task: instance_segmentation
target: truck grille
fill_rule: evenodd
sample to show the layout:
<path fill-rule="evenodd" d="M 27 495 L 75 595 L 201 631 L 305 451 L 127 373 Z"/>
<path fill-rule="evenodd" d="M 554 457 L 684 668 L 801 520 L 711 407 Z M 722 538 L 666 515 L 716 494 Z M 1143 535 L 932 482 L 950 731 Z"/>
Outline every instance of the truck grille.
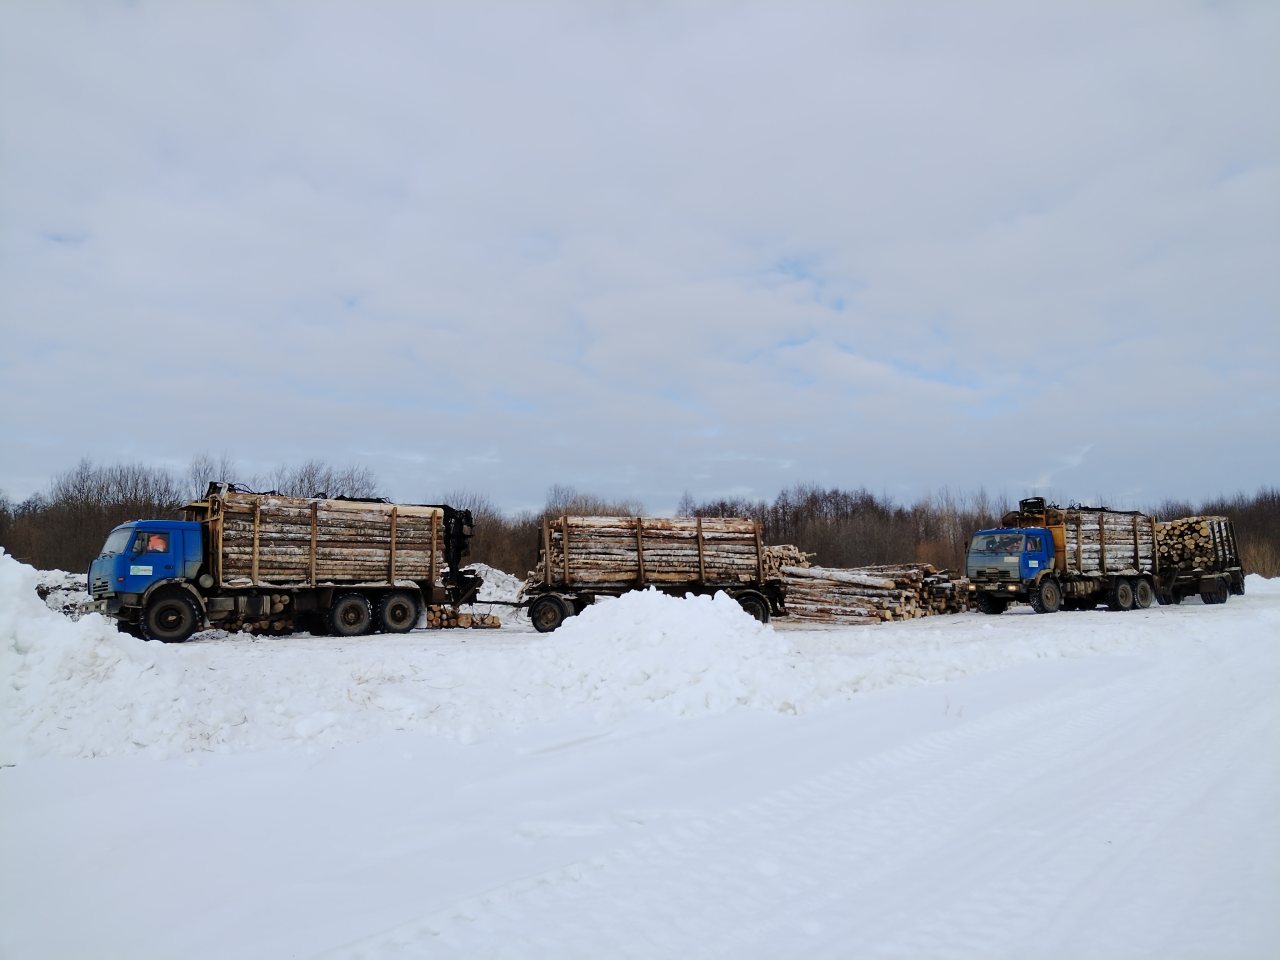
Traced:
<path fill-rule="evenodd" d="M 970 577 L 975 581 L 1015 581 L 1019 578 L 1017 568 L 1004 567 L 977 568 Z"/>
<path fill-rule="evenodd" d="M 92 596 L 96 599 L 106 597 L 112 592 L 110 586 L 109 579 L 105 577 L 96 577 L 93 581 L 91 591 Z"/>

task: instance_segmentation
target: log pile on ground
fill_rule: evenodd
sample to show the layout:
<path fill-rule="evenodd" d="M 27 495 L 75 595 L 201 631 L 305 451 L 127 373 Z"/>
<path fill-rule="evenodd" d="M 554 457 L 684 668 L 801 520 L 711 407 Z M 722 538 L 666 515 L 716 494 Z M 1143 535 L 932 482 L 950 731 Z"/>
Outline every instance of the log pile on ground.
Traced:
<path fill-rule="evenodd" d="M 543 532 L 543 545 L 537 569 L 530 572 L 527 587 L 547 586 L 606 591 L 646 584 L 685 584 L 728 585 L 754 583 L 767 578 L 758 522 L 746 518 L 671 518 L 572 516 L 546 521 Z"/>
<path fill-rule="evenodd" d="M 766 573 L 766 578 L 777 578 L 783 576 L 782 572 L 785 567 L 809 567 L 811 559 L 817 554 L 803 552 L 797 546 L 789 545 L 775 545 L 766 547 L 764 555 L 764 566 Z"/>
<path fill-rule="evenodd" d="M 926 563 L 832 568 L 785 564 L 781 568 L 787 588 L 787 607 L 792 619 L 845 624 L 867 624 L 910 619 L 936 614 L 962 612 L 970 608 L 967 581 Z M 769 547 L 770 551 L 796 549 Z"/>
<path fill-rule="evenodd" d="M 1195 516 L 1160 522 L 1157 527 L 1159 565 L 1181 569 L 1209 568 L 1238 563 L 1235 553 L 1235 541 L 1229 521 L 1222 516 Z"/>
<path fill-rule="evenodd" d="M 444 605 L 429 605 L 426 609 L 426 628 L 431 629 L 492 629 L 501 627 L 501 621 L 496 615 L 460 612 L 457 608 Z"/>

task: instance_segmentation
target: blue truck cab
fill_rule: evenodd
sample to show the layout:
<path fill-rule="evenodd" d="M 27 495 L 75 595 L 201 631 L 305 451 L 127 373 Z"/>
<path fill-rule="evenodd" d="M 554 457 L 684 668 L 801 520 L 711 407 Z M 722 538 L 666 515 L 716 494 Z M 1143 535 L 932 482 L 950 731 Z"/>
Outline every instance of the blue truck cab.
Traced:
<path fill-rule="evenodd" d="M 970 543 L 966 565 L 966 575 L 970 577 L 989 578 L 1018 581 L 1034 581 L 1042 571 L 1054 568 L 1054 546 L 1050 531 L 1044 528 L 1024 528 L 1020 529 L 998 528 L 977 532 Z"/>
<path fill-rule="evenodd" d="M 123 625 L 136 628 L 141 625 L 141 612 L 157 589 L 169 584 L 178 585 L 180 590 L 188 589 L 199 575 L 203 561 L 204 534 L 200 522 L 163 520 L 137 520 L 118 526 L 109 534 L 99 556 L 91 563 L 88 574 L 88 585 L 92 600 L 86 609 L 116 618 Z"/>
<path fill-rule="evenodd" d="M 1005 606 L 1016 599 L 1026 601 L 1045 571 L 1052 571 L 1055 564 L 1055 549 L 1053 536 L 1048 528 L 1031 527 L 1027 528 L 997 528 L 978 531 L 973 537 L 967 550 L 966 575 L 972 583 L 986 589 L 978 597 L 979 605 Z"/>

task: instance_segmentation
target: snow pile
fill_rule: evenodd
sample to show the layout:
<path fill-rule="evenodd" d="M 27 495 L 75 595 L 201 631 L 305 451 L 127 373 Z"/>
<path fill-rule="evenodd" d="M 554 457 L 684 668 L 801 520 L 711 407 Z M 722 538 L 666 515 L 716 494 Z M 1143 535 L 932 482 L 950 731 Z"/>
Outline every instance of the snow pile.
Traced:
<path fill-rule="evenodd" d="M 522 581 L 517 577 L 482 563 L 475 563 L 464 568 L 481 576 L 484 582 L 478 595 L 479 602 L 491 602 L 495 601 L 514 602 L 522 586 Z"/>
<path fill-rule="evenodd" d="M 176 661 L 174 652 L 119 633 L 111 623 L 95 613 L 74 622 L 51 610 L 38 596 L 39 575 L 0 550 L 0 735 L 0 763 L 12 763 L 29 751 L 59 750 L 72 728 L 76 755 L 90 756 L 136 749 L 144 744 L 134 741 L 134 731 L 149 727 L 158 704 L 181 703 L 182 673 L 194 665 Z"/>
<path fill-rule="evenodd" d="M 468 743 L 497 730 L 552 723 L 578 713 L 606 719 L 642 709 L 689 717 L 747 706 L 796 713 L 801 700 L 816 688 L 810 671 L 789 654 L 787 640 L 746 614 L 737 603 L 726 596 L 676 598 L 651 590 L 600 600 L 550 634 L 518 634 L 495 646 L 455 646 L 428 665 L 429 678 L 383 677 L 373 686 L 380 709 L 397 712 L 403 725 Z"/>
<path fill-rule="evenodd" d="M 87 575 L 58 570 L 36 571 L 37 581 L 36 590 L 38 595 L 50 609 L 76 620 L 80 614 L 80 605 L 90 599 L 87 589 Z"/>
<path fill-rule="evenodd" d="M 812 674 L 790 654 L 785 638 L 744 612 L 738 603 L 723 593 L 677 599 L 652 589 L 599 600 L 580 615 L 569 619 L 549 640 L 532 648 L 539 668 L 529 682 L 553 685 L 567 703 L 656 706 L 680 715 L 722 711 L 737 706 L 755 706 L 794 712 L 800 699 L 813 689 Z"/>

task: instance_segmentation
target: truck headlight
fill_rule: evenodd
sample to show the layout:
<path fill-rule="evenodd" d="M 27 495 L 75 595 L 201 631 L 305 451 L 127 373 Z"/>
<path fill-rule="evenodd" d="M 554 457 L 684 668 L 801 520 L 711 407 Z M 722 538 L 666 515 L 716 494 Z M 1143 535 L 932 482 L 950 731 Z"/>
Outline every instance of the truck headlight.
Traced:
<path fill-rule="evenodd" d="M 1007 584 L 1007 590 L 1011 592 L 1016 592 L 1019 587 L 1015 584 Z"/>

